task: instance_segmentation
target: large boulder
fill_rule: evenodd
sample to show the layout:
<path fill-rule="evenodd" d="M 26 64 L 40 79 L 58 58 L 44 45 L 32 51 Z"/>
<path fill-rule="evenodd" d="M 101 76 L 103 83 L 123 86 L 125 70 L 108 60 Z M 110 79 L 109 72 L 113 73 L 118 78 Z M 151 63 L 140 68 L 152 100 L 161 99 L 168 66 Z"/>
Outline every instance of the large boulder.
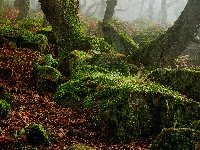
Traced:
<path fill-rule="evenodd" d="M 194 150 L 198 149 L 197 140 L 199 143 L 200 139 L 200 133 L 199 131 L 187 128 L 170 128 L 168 129 L 164 129 L 156 138 L 153 142 L 152 147 L 151 145 L 151 150 Z"/>
<path fill-rule="evenodd" d="M 74 70 L 75 74 L 71 75 L 69 81 L 59 86 L 52 100 L 65 107 L 70 107 L 73 109 L 77 107 L 81 107 L 87 109 L 92 109 L 88 116 L 88 120 L 90 120 L 93 127 L 102 135 L 108 138 L 113 138 L 120 140 L 134 139 L 143 134 L 159 134 L 163 128 L 170 127 L 189 127 L 194 120 L 199 120 L 200 107 L 199 103 L 185 98 L 184 96 L 165 87 L 151 82 L 129 76 L 125 77 L 118 74 L 112 73 L 101 67 L 88 65 L 85 65 Z"/>

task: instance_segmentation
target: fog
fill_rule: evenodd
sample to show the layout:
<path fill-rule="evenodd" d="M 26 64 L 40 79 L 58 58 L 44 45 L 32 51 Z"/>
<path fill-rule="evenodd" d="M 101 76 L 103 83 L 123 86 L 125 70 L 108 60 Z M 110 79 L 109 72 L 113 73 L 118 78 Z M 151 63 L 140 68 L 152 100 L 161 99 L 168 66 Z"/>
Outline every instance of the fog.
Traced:
<path fill-rule="evenodd" d="M 142 18 L 149 19 L 148 17 L 149 5 L 152 0 L 144 0 L 144 5 L 142 8 L 142 0 L 118 0 L 117 5 L 115 8 L 115 17 L 120 19 L 124 21 L 132 21 L 138 18 Z M 167 22 L 173 24 L 173 23 L 178 17 L 181 13 L 185 6 L 187 2 L 187 0 L 167 0 L 167 4 L 169 8 L 167 9 Z M 159 23 L 160 23 L 161 15 L 161 11 L 160 13 L 161 7 L 161 0 L 154 0 L 155 2 L 155 4 L 153 6 L 153 19 L 152 21 Z M 103 0 L 86 0 L 86 5 L 82 8 L 81 8 L 80 12 L 84 14 L 88 8 L 90 6 L 95 3 L 99 3 Z M 95 7 L 89 12 L 92 13 L 97 9 L 96 13 L 92 16 L 100 17 L 102 20 L 104 13 L 103 15 L 100 11 L 100 7 L 95 8 Z M 84 0 L 79 0 L 81 7 L 84 3 Z M 174 3 L 173 4 L 169 7 L 170 3 Z M 105 8 L 104 6 L 104 10 L 105 12 Z"/>

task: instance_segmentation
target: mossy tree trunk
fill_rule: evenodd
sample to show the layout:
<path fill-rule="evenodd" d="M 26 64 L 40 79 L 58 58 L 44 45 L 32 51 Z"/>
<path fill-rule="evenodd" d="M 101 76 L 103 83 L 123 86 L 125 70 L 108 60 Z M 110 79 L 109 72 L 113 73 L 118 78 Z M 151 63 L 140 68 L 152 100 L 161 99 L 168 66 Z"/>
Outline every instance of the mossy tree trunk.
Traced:
<path fill-rule="evenodd" d="M 26 18 L 27 18 L 30 7 L 30 0 L 16 0 L 14 1 L 14 5 L 18 10 L 19 8 L 19 13 L 17 17 L 17 20 L 22 20 Z"/>
<path fill-rule="evenodd" d="M 41 8 L 44 13 L 46 16 L 46 18 L 52 26 L 53 31 L 55 35 L 57 46 L 58 52 L 58 56 L 62 58 L 67 56 L 71 51 L 76 49 L 78 50 L 82 50 L 86 49 L 86 45 L 87 45 L 84 39 L 85 39 L 86 35 L 83 30 L 79 19 L 77 15 L 78 11 L 78 7 L 79 5 L 77 1 L 73 0 L 38 0 L 41 4 Z"/>
<path fill-rule="evenodd" d="M 167 30 L 165 34 L 158 38 L 142 49 L 141 49 L 135 53 L 131 59 L 133 62 L 137 63 L 142 64 L 148 68 L 152 68 L 151 69 L 159 67 L 165 67 L 174 64 L 174 60 L 184 51 L 195 38 L 198 32 L 200 21 L 200 0 L 188 0 L 188 1 L 185 8 L 182 12 L 178 19 L 175 21 L 174 25 Z"/>

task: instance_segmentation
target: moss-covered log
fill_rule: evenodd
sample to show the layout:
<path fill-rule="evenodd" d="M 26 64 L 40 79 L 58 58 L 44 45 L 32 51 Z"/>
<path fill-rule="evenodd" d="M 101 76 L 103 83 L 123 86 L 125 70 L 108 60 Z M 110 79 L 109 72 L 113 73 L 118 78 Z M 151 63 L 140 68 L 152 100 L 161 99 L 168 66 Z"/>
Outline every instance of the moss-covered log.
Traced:
<path fill-rule="evenodd" d="M 148 68 L 154 68 L 166 66 L 171 65 L 173 65 L 174 60 L 181 54 L 181 52 L 185 50 L 194 39 L 196 35 L 198 32 L 200 21 L 200 8 L 199 10 L 200 5 L 200 1 L 198 0 L 189 0 L 185 8 L 179 18 L 175 21 L 174 25 L 167 30 L 167 32 L 147 46 L 133 55 L 132 60 L 133 62 L 137 63 L 141 63 Z"/>

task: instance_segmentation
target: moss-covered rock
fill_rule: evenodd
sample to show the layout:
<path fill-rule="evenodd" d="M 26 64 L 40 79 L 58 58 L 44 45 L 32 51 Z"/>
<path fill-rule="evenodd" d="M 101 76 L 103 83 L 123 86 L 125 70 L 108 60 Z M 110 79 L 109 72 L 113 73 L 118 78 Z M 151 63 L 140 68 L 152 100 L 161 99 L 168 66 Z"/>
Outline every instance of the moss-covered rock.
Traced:
<path fill-rule="evenodd" d="M 164 129 L 156 138 L 153 142 L 152 147 L 151 145 L 151 150 L 184 150 L 195 150 L 197 149 L 197 145 L 195 142 L 200 140 L 200 132 L 196 130 L 194 130 L 187 128 L 170 128 L 168 129 Z"/>
<path fill-rule="evenodd" d="M 102 28 L 104 32 L 104 39 L 113 47 L 120 53 L 125 54 L 123 55 L 128 55 L 132 53 L 136 53 L 134 52 L 138 49 L 138 45 L 128 36 L 124 33 L 122 33 L 118 32 L 112 24 L 112 20 L 111 22 L 104 22 Z"/>
<path fill-rule="evenodd" d="M 4 100 L 0 99 L 0 120 L 6 119 L 9 112 L 10 112 L 11 108 L 10 104 L 8 103 Z"/>
<path fill-rule="evenodd" d="M 50 145 L 51 143 L 51 142 L 45 130 L 41 124 L 34 124 L 30 126 L 29 126 L 26 137 L 27 141 L 31 143 L 31 144 L 35 146 L 46 145 Z"/>
<path fill-rule="evenodd" d="M 51 26 L 47 26 L 47 27 L 40 29 L 42 30 L 37 31 L 37 34 L 41 34 L 46 36 L 48 40 L 48 42 L 52 44 L 56 44 L 56 41 L 55 36 L 52 30 L 52 27 Z"/>
<path fill-rule="evenodd" d="M 198 80 L 200 77 L 200 71 L 191 70 L 187 69 L 164 69 L 160 68 L 153 71 L 149 74 L 148 78 L 151 78 L 152 80 L 165 86 L 167 86 L 174 90 L 179 92 L 185 95 L 189 98 L 193 98 L 195 101 L 200 102 L 200 90 L 199 92 L 200 86 L 200 80 Z"/>
<path fill-rule="evenodd" d="M 35 64 L 34 75 L 35 73 L 36 84 L 40 92 L 52 91 L 52 92 L 56 90 L 57 87 L 61 84 L 65 82 L 65 80 L 61 73 L 56 69 L 50 66 L 46 65 L 40 66 L 42 65 Z"/>
<path fill-rule="evenodd" d="M 69 81 L 59 86 L 52 100 L 65 107 L 75 108 L 79 106 L 86 108 L 92 108 L 92 111 L 88 117 L 89 121 L 91 118 L 91 123 L 97 130 L 101 134 L 106 137 L 113 138 L 117 138 L 118 140 L 133 139 L 144 133 L 151 134 L 153 133 L 158 134 L 164 127 L 174 127 L 175 122 L 177 127 L 188 127 L 194 120 L 198 120 L 200 111 L 200 107 L 199 103 L 185 98 L 178 93 L 157 84 L 150 82 L 146 82 L 141 79 L 130 77 L 132 76 L 125 77 L 108 71 L 100 67 L 90 66 L 86 65 L 76 69 L 74 74 L 71 76 Z"/>
<path fill-rule="evenodd" d="M 44 52 L 46 49 L 48 44 L 48 40 L 47 40 L 46 36 L 45 36 L 41 34 L 37 34 L 21 28 L 19 28 L 8 26 L 1 26 L 0 29 L 0 43 L 3 43 L 3 38 L 8 39 L 8 40 L 16 43 L 17 47 L 22 47 L 31 48 L 37 50 L 41 51 L 39 52 Z"/>
<path fill-rule="evenodd" d="M 95 148 L 93 148 L 84 144 L 80 143 L 79 144 L 75 144 L 67 148 L 66 150 L 95 150 Z"/>
<path fill-rule="evenodd" d="M 103 68 L 111 72 L 114 72 L 123 75 L 127 75 L 134 74 L 139 70 L 135 66 L 127 63 L 127 58 L 125 55 L 115 52 L 104 52 L 93 50 L 87 52 L 75 50 L 76 51 L 71 52 L 70 55 L 69 66 L 71 74 L 77 73 L 73 70 L 75 70 L 80 67 L 82 68 L 86 65 L 97 66 L 101 68 Z"/>

